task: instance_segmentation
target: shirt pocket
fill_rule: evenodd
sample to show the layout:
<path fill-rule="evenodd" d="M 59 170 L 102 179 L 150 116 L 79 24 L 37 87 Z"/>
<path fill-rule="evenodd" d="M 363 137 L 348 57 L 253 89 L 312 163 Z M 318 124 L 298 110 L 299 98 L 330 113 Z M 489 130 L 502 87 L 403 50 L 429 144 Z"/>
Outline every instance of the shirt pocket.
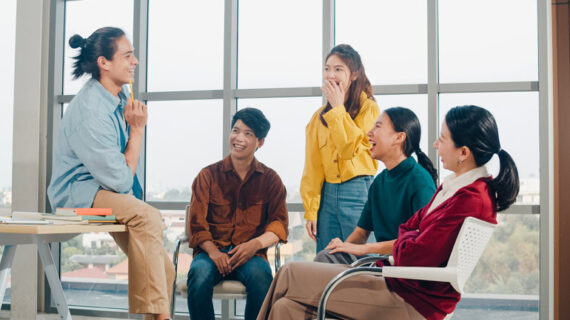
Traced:
<path fill-rule="evenodd" d="M 249 225 L 259 226 L 263 220 L 265 209 L 267 205 L 263 200 L 253 200 L 248 203 L 247 207 L 245 210 L 245 220 Z"/>
<path fill-rule="evenodd" d="M 207 218 L 207 222 L 214 224 L 231 224 L 233 220 L 231 213 L 232 209 L 231 203 L 229 201 L 222 199 L 216 200 L 218 199 L 212 199 L 208 206 L 209 208 Z"/>
<path fill-rule="evenodd" d="M 317 140 L 319 148 L 319 149 L 323 149 L 326 146 L 328 138 L 329 138 L 329 134 L 328 130 L 323 128 L 319 128 L 318 130 L 317 128 Z"/>

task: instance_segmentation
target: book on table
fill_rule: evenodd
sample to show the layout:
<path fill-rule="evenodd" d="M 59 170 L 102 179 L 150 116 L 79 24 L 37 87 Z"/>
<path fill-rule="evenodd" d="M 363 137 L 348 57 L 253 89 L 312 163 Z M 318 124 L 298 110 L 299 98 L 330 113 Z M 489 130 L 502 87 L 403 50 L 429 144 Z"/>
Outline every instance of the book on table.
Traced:
<path fill-rule="evenodd" d="M 42 221 L 46 221 L 57 224 L 76 224 L 99 223 L 117 223 L 115 215 L 59 215 L 47 213 L 31 212 L 22 212 L 14 211 L 11 218 L 14 220 L 31 221 L 31 220 Z"/>
<path fill-rule="evenodd" d="M 112 215 L 112 208 L 65 208 L 57 207 L 55 214 L 59 216 L 75 216 L 79 215 L 79 216 L 83 215 L 88 216 L 107 216 Z"/>

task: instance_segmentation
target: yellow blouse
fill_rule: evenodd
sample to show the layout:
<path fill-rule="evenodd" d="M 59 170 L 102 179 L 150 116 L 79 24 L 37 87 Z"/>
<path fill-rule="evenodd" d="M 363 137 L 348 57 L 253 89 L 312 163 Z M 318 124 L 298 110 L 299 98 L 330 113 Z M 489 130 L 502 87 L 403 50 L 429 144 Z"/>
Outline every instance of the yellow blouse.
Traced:
<path fill-rule="evenodd" d="M 380 111 L 376 102 L 368 98 L 365 92 L 361 92 L 361 110 L 354 120 L 350 116 L 343 105 L 335 106 L 323 116 L 329 127 L 324 127 L 319 115 L 326 105 L 317 110 L 306 127 L 306 140 L 305 165 L 301 182 L 300 191 L 305 211 L 305 220 L 317 220 L 317 213 L 320 205 L 321 191 L 324 181 L 331 183 L 340 183 L 362 175 L 376 175 L 378 167 L 376 160 L 372 159 L 370 153 L 370 144 L 367 137 L 367 133 L 373 126 L 379 115 Z"/>

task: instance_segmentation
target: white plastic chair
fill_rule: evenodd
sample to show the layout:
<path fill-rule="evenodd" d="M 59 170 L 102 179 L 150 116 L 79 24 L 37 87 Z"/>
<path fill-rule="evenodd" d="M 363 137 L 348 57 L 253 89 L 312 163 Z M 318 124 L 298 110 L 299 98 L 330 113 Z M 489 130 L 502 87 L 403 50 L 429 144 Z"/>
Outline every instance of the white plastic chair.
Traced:
<path fill-rule="evenodd" d="M 234 280 L 223 280 L 214 287 L 213 295 L 213 299 L 220 299 L 222 302 L 222 320 L 230 319 L 230 311 L 233 311 L 236 299 L 246 299 L 246 288 L 240 281 Z M 177 238 L 173 255 L 173 262 L 175 270 L 175 277 L 173 286 L 170 316 L 174 319 L 175 311 L 175 296 L 177 288 L 183 297 L 187 297 L 187 286 L 186 281 L 177 285 L 177 277 L 178 259 L 180 247 L 181 244 L 189 242 L 192 236 L 190 230 L 188 230 L 186 221 L 188 221 L 190 206 L 187 204 L 185 211 L 185 234 Z M 280 242 L 275 247 L 275 272 L 278 270 L 281 264 L 280 257 Z M 230 307 L 230 302 L 232 303 Z"/>
<path fill-rule="evenodd" d="M 463 294 L 463 288 L 475 267 L 487 244 L 496 226 L 496 225 L 472 217 L 468 217 L 464 221 L 455 243 L 446 267 L 422 267 L 388 266 L 381 267 L 361 266 L 372 263 L 380 259 L 389 259 L 392 265 L 393 261 L 392 256 L 368 257 L 359 260 L 352 264 L 353 268 L 347 270 L 341 273 L 331 280 L 323 292 L 319 304 L 317 320 L 321 320 L 325 319 L 327 301 L 334 288 L 342 281 L 350 277 L 358 275 L 372 275 L 395 278 L 444 282 L 449 282 L 458 293 Z"/>

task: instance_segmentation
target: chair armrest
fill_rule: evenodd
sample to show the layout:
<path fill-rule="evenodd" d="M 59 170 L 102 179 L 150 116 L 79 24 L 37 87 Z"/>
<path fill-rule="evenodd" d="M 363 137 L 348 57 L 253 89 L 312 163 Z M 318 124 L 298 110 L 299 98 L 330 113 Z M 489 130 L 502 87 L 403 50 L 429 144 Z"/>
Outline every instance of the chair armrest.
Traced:
<path fill-rule="evenodd" d="M 275 246 L 275 272 L 277 272 L 281 265 L 281 261 L 280 248 L 282 244 L 282 243 L 280 240 Z"/>
<path fill-rule="evenodd" d="M 373 256 L 368 256 L 360 259 L 349 265 L 352 267 L 357 267 L 365 265 L 370 265 L 371 267 L 373 263 L 374 264 L 379 260 L 388 260 L 392 256 L 390 255 L 375 255 Z"/>
<path fill-rule="evenodd" d="M 351 268 L 344 271 L 331 280 L 325 288 L 320 299 L 318 309 L 318 313 L 317 320 L 325 320 L 326 310 L 326 306 L 328 299 L 332 292 L 338 284 L 342 281 L 353 276 L 360 275 L 371 275 L 382 276 L 382 267 L 360 267 L 356 268 Z"/>

